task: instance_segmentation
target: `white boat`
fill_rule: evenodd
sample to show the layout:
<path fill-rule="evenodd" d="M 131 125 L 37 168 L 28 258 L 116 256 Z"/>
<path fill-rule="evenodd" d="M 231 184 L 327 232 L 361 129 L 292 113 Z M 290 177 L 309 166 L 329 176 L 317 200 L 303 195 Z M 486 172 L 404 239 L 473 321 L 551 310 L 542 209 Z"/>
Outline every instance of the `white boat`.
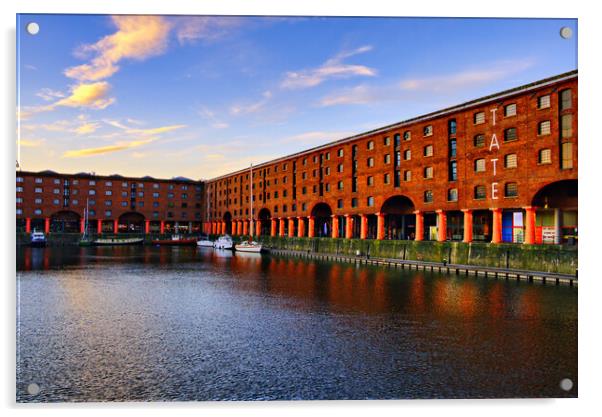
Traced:
<path fill-rule="evenodd" d="M 44 233 L 43 232 L 39 232 L 34 230 L 31 234 L 30 246 L 37 247 L 42 247 L 46 246 L 46 237 Z"/>
<path fill-rule="evenodd" d="M 246 241 L 235 245 L 235 251 L 237 252 L 241 252 L 260 253 L 262 250 L 262 244 L 259 243 L 254 241 Z"/>
<path fill-rule="evenodd" d="M 233 242 L 232 238 L 228 235 L 223 235 L 218 238 L 214 243 L 214 248 L 219 249 L 232 249 L 233 247 Z"/>
<path fill-rule="evenodd" d="M 202 247 L 209 247 L 213 248 L 214 246 L 214 242 L 210 240 L 206 239 L 202 239 L 197 242 L 197 246 Z"/>

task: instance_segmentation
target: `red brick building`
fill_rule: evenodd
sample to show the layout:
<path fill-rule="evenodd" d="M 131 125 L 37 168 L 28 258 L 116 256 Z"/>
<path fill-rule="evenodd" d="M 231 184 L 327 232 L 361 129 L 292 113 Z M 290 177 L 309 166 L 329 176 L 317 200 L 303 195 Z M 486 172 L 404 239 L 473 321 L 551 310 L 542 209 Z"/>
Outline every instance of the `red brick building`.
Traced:
<path fill-rule="evenodd" d="M 52 171 L 34 172 L 16 171 L 16 205 L 17 231 L 28 232 L 35 230 L 51 232 L 83 233 L 85 225 L 84 220 L 84 211 L 87 204 L 89 214 L 88 233 L 139 233 L 200 232 L 202 217 L 202 182 L 183 178 L 165 179 L 123 177 L 118 175 L 102 176 L 84 173 L 78 174 L 60 174 Z"/>
<path fill-rule="evenodd" d="M 578 74 L 573 71 L 495 94 L 254 166 L 253 170 L 245 169 L 207 181 L 204 189 L 208 200 L 205 233 L 249 234 L 253 223 L 255 234 L 316 237 L 436 240 L 531 243 L 574 243 L 577 234 Z"/>

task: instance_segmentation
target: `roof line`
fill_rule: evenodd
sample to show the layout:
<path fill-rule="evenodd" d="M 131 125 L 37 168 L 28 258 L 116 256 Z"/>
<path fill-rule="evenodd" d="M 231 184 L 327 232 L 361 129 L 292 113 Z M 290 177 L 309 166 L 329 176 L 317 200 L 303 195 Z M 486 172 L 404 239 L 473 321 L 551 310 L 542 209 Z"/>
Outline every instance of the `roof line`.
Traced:
<path fill-rule="evenodd" d="M 578 69 L 567 72 L 533 82 L 462 103 L 457 105 L 398 122 L 358 134 L 333 141 L 311 148 L 254 165 L 254 168 L 259 168 L 292 158 L 297 157 L 330 147 L 337 144 L 342 144 L 369 136 L 392 129 L 409 125 L 417 122 L 424 121 L 457 111 L 462 110 L 523 92 L 528 91 L 551 84 L 579 77 L 578 76 Z M 241 173 L 248 171 L 250 168 L 244 168 L 236 171 L 206 180 L 206 182 L 212 182 Z"/>

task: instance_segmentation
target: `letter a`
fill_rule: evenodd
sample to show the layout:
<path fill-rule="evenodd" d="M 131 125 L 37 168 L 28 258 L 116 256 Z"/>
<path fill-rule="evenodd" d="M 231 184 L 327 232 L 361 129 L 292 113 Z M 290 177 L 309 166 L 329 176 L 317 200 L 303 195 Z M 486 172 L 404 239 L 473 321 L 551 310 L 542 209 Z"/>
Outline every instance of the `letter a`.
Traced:
<path fill-rule="evenodd" d="M 489 151 L 493 151 L 492 150 L 494 146 L 499 150 L 500 148 L 497 138 L 495 134 L 495 132 L 492 136 L 490 144 Z"/>

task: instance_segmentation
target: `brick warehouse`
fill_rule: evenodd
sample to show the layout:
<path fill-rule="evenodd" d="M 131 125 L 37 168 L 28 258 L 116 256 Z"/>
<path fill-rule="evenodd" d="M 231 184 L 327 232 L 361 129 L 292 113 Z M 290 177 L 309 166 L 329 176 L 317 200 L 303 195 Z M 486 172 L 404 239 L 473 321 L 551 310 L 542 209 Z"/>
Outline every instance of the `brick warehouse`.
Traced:
<path fill-rule="evenodd" d="M 258 235 L 376 239 L 455 240 L 467 242 L 574 243 L 577 237 L 577 133 L 578 73 L 573 71 L 512 89 L 257 165 L 249 168 L 204 182 L 207 208 L 204 232 L 247 235 L 253 228 Z M 253 212 L 249 199 L 253 192 Z"/>
<path fill-rule="evenodd" d="M 145 233 L 200 232 L 202 216 L 202 182 L 181 178 L 176 178 L 169 180 L 147 177 L 139 178 L 128 178 L 117 175 L 101 176 L 86 173 L 76 174 L 60 174 L 52 171 L 34 172 L 18 171 L 16 175 L 17 231 L 28 233 L 34 229 L 47 232 L 84 233 L 84 212 L 87 202 L 89 210 L 88 232 L 93 233 Z"/>

